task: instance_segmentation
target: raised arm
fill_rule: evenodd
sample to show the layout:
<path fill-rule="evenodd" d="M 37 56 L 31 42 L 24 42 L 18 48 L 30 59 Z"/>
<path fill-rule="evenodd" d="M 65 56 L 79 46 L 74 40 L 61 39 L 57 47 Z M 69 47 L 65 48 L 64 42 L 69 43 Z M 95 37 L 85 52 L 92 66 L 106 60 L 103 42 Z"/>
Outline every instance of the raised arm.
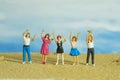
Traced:
<path fill-rule="evenodd" d="M 88 43 L 88 35 L 86 38 L 86 43 Z"/>
<path fill-rule="evenodd" d="M 57 40 L 54 32 L 52 32 L 53 38 L 56 43 L 57 43 Z"/>
<path fill-rule="evenodd" d="M 44 28 L 41 33 L 41 37 L 44 37 Z"/>
<path fill-rule="evenodd" d="M 31 40 L 32 43 L 35 39 L 36 37 L 36 34 L 34 34 L 34 36 Z"/>
<path fill-rule="evenodd" d="M 88 36 L 91 35 L 92 37 L 92 42 L 94 42 L 94 37 L 92 31 L 93 30 L 88 30 Z"/>
<path fill-rule="evenodd" d="M 79 38 L 80 34 L 80 32 L 78 32 L 77 35 L 77 40 Z"/>
<path fill-rule="evenodd" d="M 50 43 L 48 44 L 51 44 L 53 40 L 54 39 L 50 39 Z"/>
<path fill-rule="evenodd" d="M 94 38 L 93 34 L 91 34 L 92 36 L 92 42 L 94 42 Z"/>
<path fill-rule="evenodd" d="M 23 32 L 23 36 L 24 38 L 26 34 L 29 33 L 29 29 L 27 29 Z"/>
<path fill-rule="evenodd" d="M 66 39 L 63 34 L 62 36 L 64 40 L 63 39 L 63 43 L 66 42 Z"/>
<path fill-rule="evenodd" d="M 70 32 L 70 43 L 72 40 L 72 32 Z"/>

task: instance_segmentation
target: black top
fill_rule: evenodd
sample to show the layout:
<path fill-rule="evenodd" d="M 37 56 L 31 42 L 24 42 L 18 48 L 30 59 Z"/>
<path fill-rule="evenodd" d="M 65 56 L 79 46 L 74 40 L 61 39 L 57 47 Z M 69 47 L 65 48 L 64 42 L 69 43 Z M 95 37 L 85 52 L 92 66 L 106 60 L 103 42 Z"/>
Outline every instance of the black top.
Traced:
<path fill-rule="evenodd" d="M 64 53 L 64 51 L 62 46 L 62 42 L 61 40 L 59 44 L 57 40 L 57 49 L 56 53 Z"/>

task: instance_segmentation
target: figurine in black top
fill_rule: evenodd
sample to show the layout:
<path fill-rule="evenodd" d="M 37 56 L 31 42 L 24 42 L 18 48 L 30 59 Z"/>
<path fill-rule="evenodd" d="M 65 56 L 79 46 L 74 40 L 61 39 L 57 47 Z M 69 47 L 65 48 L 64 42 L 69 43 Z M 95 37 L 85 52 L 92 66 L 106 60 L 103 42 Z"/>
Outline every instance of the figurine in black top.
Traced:
<path fill-rule="evenodd" d="M 62 63 L 64 66 L 64 53 L 63 55 L 64 51 L 63 46 L 62 46 L 65 41 L 66 43 L 66 40 L 64 36 L 62 35 L 63 36 L 58 35 L 56 38 L 54 31 L 52 34 L 53 34 L 54 40 L 56 42 L 57 46 L 57 51 L 56 49 L 57 56 L 57 60 L 56 65 L 58 65 L 59 59 L 60 54 L 62 58 Z M 63 41 L 62 39 L 63 37 Z"/>

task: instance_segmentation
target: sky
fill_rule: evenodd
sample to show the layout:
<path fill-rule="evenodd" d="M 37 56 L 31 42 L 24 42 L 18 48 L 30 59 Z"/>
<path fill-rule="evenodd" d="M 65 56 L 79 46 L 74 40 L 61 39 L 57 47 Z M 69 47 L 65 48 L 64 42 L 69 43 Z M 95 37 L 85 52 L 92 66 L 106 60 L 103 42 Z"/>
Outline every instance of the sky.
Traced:
<path fill-rule="evenodd" d="M 73 35 L 77 35 L 78 31 L 79 32 L 81 33 L 79 38 L 78 41 L 77 47 L 81 53 L 86 53 L 87 51 L 87 46 L 85 41 L 86 39 L 87 34 L 87 30 L 89 29 L 93 30 L 93 34 L 95 39 L 95 52 L 98 53 L 120 53 L 120 47 L 119 43 L 120 37 L 119 38 L 120 32 L 120 0 L 0 0 L 0 52 L 22 52 L 22 47 L 23 43 L 22 34 L 26 29 L 29 29 L 31 33 L 31 37 L 35 34 L 37 34 L 37 37 L 35 41 L 31 43 L 31 51 L 34 52 L 39 52 L 41 47 L 42 41 L 40 35 L 40 34 L 43 28 L 45 31 L 45 33 L 49 33 L 51 34 L 51 38 L 53 37 L 51 33 L 54 31 L 56 35 L 60 35 L 64 34 L 67 40 L 67 42 L 63 44 L 64 49 L 66 53 L 69 53 L 71 48 L 69 39 L 70 31 L 72 31 Z M 56 52 L 56 45 L 54 41 L 50 46 L 50 52 Z"/>

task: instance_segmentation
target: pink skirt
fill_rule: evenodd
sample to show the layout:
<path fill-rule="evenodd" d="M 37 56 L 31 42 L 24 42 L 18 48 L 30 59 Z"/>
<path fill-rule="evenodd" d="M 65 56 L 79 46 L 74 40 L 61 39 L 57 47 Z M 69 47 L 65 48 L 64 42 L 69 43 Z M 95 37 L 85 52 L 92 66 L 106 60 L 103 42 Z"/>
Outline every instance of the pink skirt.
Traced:
<path fill-rule="evenodd" d="M 40 50 L 41 54 L 46 55 L 50 54 L 49 53 L 49 48 L 48 44 L 44 44 L 46 43 L 42 44 L 41 51 Z"/>
<path fill-rule="evenodd" d="M 46 55 L 50 54 L 49 53 L 49 50 L 45 50 L 41 49 L 41 54 Z"/>

